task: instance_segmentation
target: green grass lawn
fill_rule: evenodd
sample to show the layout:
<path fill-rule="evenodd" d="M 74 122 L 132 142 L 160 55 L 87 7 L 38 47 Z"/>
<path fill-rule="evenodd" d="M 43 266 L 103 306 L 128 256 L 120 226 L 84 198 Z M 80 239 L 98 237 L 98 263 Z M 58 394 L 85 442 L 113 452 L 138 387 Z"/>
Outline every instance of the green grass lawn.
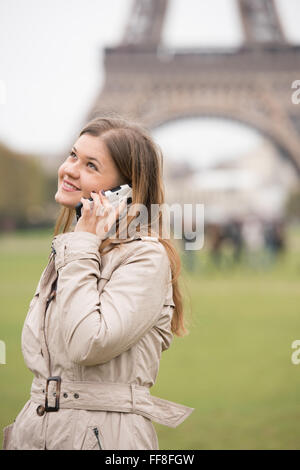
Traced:
<path fill-rule="evenodd" d="M 219 270 L 213 266 L 205 249 L 197 251 L 194 272 L 186 272 L 186 259 L 183 255 L 182 285 L 187 311 L 191 310 L 190 334 L 182 338 L 174 338 L 171 348 L 163 353 L 157 382 L 151 391 L 153 395 L 190 406 L 196 409 L 188 419 L 176 428 L 171 428 L 154 423 L 158 436 L 161 449 L 300 449 L 300 367 L 291 363 L 292 342 L 300 337 L 300 230 L 293 229 L 289 234 L 289 251 L 271 268 L 251 268 L 245 262 L 236 267 L 227 267 L 226 262 Z M 0 337 L 6 344 L 6 365 L 0 365 L 0 429 L 12 422 L 29 397 L 32 374 L 26 369 L 21 352 L 21 333 L 28 306 L 42 271 L 47 263 L 52 237 L 51 231 L 42 231 L 34 233 L 21 233 L 0 237 L 1 320 Z M 230 251 L 225 255 L 230 259 Z"/>

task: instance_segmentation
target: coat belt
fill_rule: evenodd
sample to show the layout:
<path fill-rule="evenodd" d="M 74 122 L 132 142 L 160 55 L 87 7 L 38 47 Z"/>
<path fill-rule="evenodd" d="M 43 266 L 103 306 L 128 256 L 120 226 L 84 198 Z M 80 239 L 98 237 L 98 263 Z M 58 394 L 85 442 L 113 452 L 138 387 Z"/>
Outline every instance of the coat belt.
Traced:
<path fill-rule="evenodd" d="M 100 411 L 112 411 L 126 413 L 133 413 L 141 415 L 160 424 L 172 427 L 176 427 L 184 421 L 195 409 L 181 404 L 156 397 L 151 395 L 148 387 L 134 384 L 103 382 L 99 383 L 91 382 L 69 382 L 61 380 L 59 391 L 57 395 L 57 384 L 51 380 L 48 379 L 48 407 L 54 407 L 59 401 L 59 409 L 78 409 Z M 45 405 L 46 391 L 47 380 L 34 378 L 31 388 L 31 400 L 40 405 Z"/>

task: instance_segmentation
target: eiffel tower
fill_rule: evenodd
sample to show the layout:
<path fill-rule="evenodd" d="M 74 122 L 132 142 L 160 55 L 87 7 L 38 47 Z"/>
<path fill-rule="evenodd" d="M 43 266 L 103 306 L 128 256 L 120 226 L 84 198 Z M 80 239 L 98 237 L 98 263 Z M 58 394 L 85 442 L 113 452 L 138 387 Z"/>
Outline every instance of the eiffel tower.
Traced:
<path fill-rule="evenodd" d="M 300 105 L 292 103 L 292 83 L 300 77 L 300 47 L 288 43 L 283 31 L 274 0 L 237 0 L 244 31 L 244 41 L 241 47 L 230 50 L 194 48 L 169 50 L 160 43 L 169 0 L 134 0 L 133 5 L 123 37 L 119 45 L 105 48 L 105 82 L 89 114 L 88 119 L 100 114 L 115 113 L 139 121 L 151 130 L 169 121 L 190 117 L 217 117 L 240 122 L 254 128 L 271 140 L 283 156 L 287 158 L 295 168 L 296 173 L 300 176 Z"/>

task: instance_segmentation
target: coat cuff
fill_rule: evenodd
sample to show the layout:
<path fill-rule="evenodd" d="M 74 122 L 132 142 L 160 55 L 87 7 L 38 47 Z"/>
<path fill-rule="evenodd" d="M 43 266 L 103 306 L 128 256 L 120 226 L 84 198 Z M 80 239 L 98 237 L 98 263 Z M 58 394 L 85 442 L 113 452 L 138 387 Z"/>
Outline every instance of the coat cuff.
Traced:
<path fill-rule="evenodd" d="M 68 232 L 66 233 L 60 234 L 54 237 L 52 243 L 52 252 L 54 249 L 55 259 L 55 266 L 57 271 L 71 261 L 83 259 L 94 259 L 99 262 L 99 267 L 101 267 L 101 258 L 99 252 L 99 247 L 102 241 L 101 237 L 90 232 Z"/>

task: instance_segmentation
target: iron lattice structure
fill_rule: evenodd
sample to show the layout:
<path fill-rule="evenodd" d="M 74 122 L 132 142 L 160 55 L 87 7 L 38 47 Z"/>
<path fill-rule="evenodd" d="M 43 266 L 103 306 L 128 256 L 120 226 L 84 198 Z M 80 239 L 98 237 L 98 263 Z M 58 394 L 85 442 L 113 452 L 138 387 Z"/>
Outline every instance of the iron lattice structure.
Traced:
<path fill-rule="evenodd" d="M 244 30 L 244 42 L 241 47 L 232 49 L 189 49 L 171 50 L 162 46 L 161 39 L 164 21 L 168 6 L 168 0 L 134 0 L 133 7 L 121 42 L 118 46 L 105 48 L 105 82 L 89 114 L 88 119 L 100 114 L 115 113 L 138 121 L 152 129 L 174 119 L 203 116 L 224 118 L 241 122 L 254 128 L 271 139 L 284 156 L 288 158 L 300 176 L 300 106 L 292 103 L 292 83 L 300 77 L 300 46 L 290 44 L 285 37 L 275 5 L 273 0 L 237 0 Z"/>

